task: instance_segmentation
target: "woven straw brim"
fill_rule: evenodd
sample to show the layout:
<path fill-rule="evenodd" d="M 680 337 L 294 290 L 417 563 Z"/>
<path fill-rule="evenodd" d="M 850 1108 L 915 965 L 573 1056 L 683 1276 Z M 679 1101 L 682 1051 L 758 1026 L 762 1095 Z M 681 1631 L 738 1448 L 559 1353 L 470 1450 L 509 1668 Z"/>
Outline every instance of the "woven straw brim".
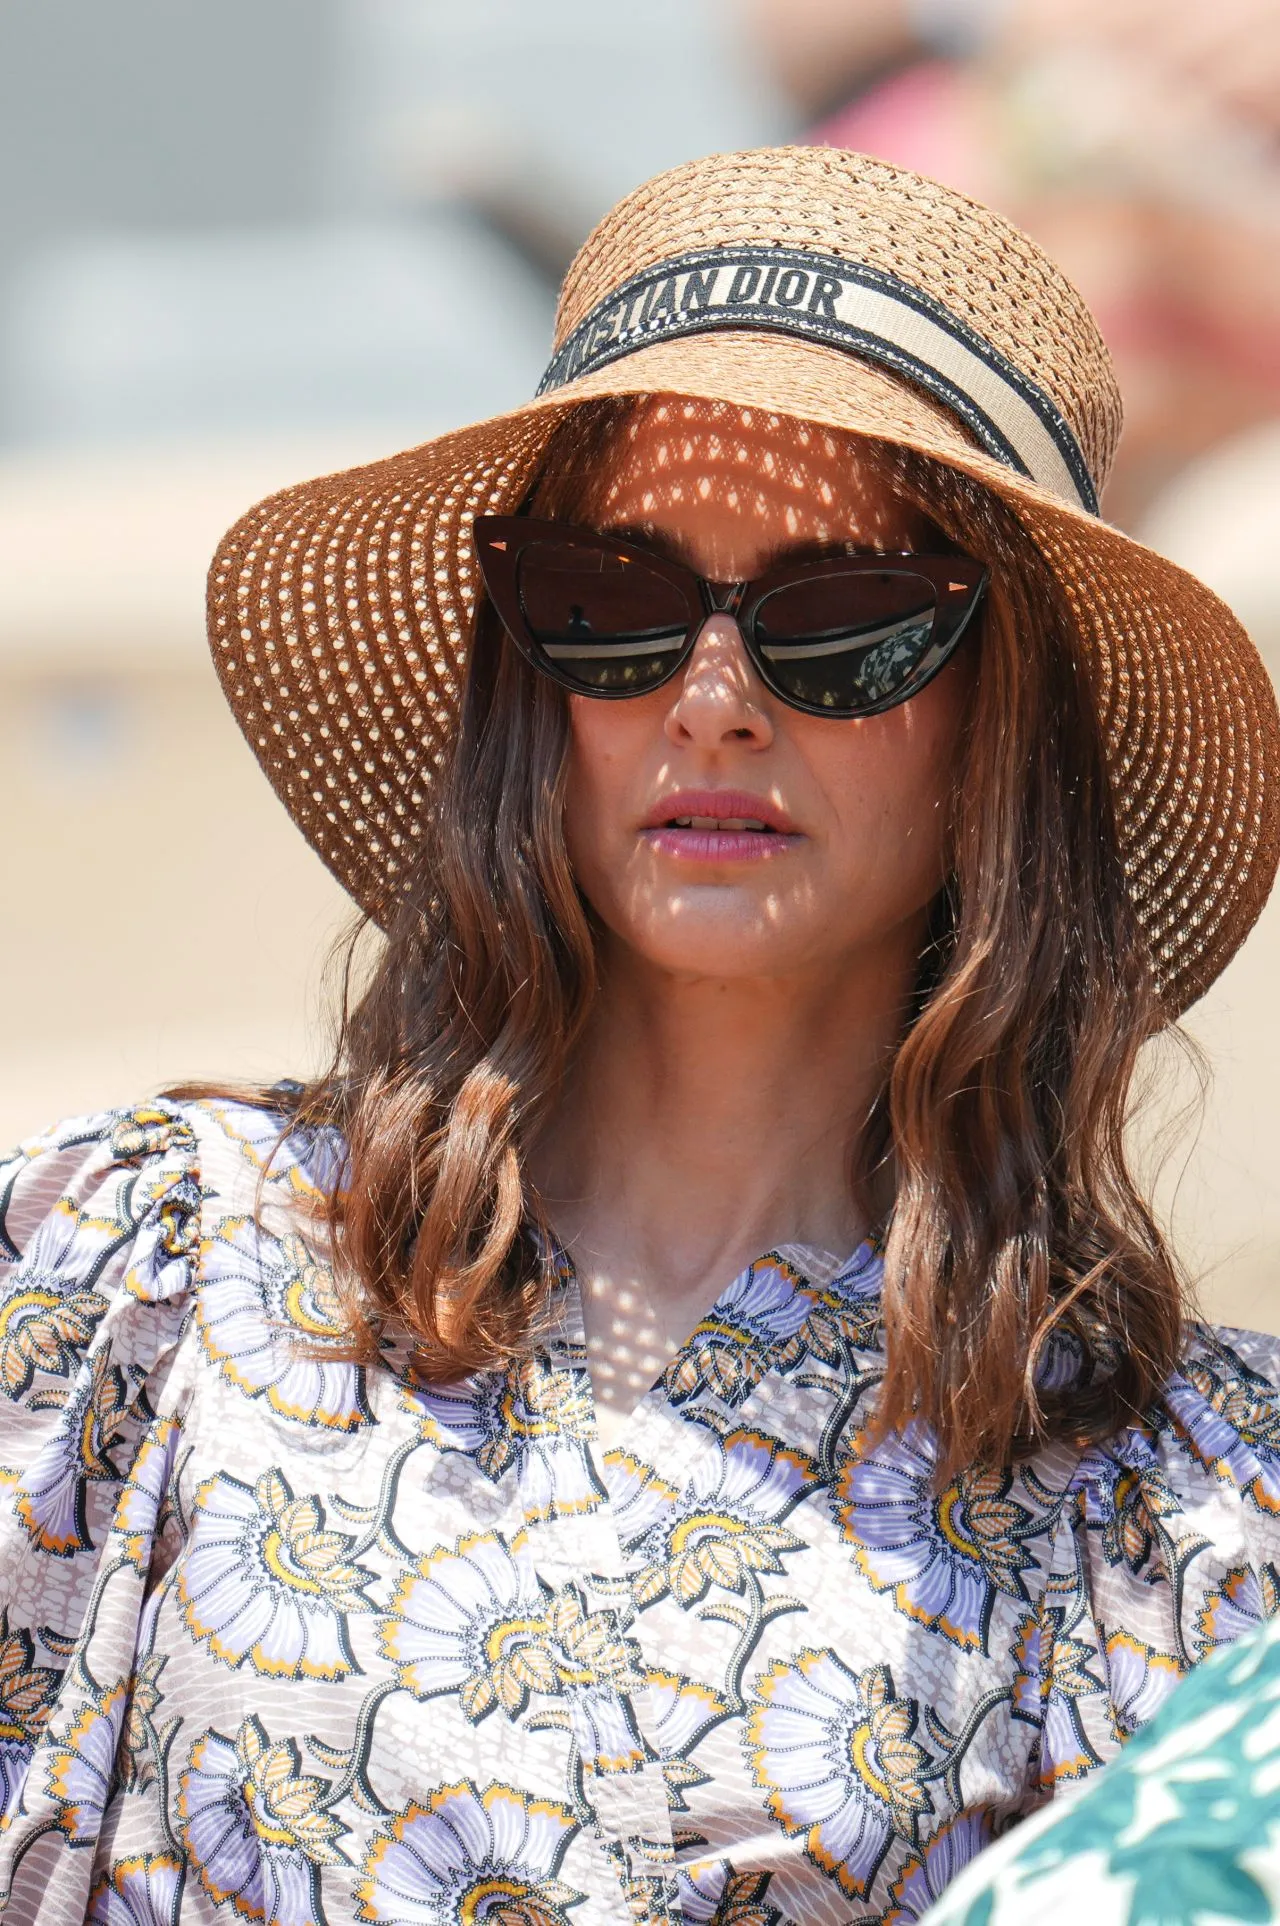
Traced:
<path fill-rule="evenodd" d="M 1231 611 L 1199 581 L 1114 528 L 1070 506 L 981 452 L 942 406 L 875 366 L 799 339 L 748 332 L 657 341 L 530 405 L 374 464 L 293 487 L 258 505 L 223 538 L 209 575 L 209 624 L 213 653 L 228 701 L 270 781 L 308 840 L 363 910 L 385 924 L 413 865 L 433 777 L 451 751 L 478 583 L 469 525 L 478 514 L 512 511 L 526 494 L 552 431 L 572 408 L 591 396 L 663 393 L 755 407 L 911 447 L 974 477 L 1011 505 L 1058 580 L 1102 722 L 1129 885 L 1167 1008 L 1177 1014 L 1205 990 L 1233 955 L 1265 903 L 1280 855 L 1280 728 L 1272 685 L 1258 653 Z"/>

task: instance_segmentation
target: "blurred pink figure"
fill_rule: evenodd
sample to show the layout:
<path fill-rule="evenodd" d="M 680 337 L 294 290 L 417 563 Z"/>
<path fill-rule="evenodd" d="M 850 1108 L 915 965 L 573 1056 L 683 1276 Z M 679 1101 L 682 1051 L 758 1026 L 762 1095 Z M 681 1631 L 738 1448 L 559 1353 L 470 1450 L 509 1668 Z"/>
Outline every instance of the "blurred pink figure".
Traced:
<path fill-rule="evenodd" d="M 1128 424 L 1105 510 L 1131 526 L 1188 460 L 1280 411 L 1280 8 L 1271 0 L 1220 0 L 1211 10 L 1171 0 L 866 0 L 856 12 L 827 0 L 754 0 L 747 12 L 758 44 L 801 111 L 817 112 L 813 141 L 872 152 L 947 182 L 1011 214 L 1063 264 L 1096 312 L 1119 367 Z"/>

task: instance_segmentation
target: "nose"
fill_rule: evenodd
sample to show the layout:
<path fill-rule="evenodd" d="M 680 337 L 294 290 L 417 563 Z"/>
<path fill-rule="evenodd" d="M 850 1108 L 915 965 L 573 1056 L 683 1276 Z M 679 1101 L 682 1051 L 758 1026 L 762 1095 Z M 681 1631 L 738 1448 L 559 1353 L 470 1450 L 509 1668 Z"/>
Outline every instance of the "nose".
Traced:
<path fill-rule="evenodd" d="M 677 692 L 669 707 L 664 726 L 669 739 L 682 745 L 716 749 L 731 741 L 762 748 L 771 744 L 774 732 L 761 685 L 746 652 L 736 620 L 727 613 L 718 612 L 708 617 L 699 633 L 682 679 L 675 684 Z"/>

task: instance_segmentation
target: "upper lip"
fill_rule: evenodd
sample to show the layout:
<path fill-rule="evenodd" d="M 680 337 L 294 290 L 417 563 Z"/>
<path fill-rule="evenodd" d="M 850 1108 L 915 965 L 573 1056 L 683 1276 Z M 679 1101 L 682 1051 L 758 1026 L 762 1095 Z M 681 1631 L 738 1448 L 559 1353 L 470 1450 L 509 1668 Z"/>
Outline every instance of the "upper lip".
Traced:
<path fill-rule="evenodd" d="M 678 819 L 699 818 L 727 821 L 760 823 L 776 833 L 796 834 L 795 825 L 784 811 L 764 796 L 744 791 L 718 790 L 678 790 L 661 797 L 648 812 L 641 826 L 645 830 L 669 826 Z"/>

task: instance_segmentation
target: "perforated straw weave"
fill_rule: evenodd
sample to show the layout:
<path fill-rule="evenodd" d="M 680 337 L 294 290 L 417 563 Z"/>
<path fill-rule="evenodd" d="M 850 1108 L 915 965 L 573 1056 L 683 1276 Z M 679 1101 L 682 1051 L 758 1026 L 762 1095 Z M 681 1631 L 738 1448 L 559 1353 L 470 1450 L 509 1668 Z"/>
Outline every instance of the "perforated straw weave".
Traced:
<path fill-rule="evenodd" d="M 1181 1011 L 1222 971 L 1263 907 L 1280 855 L 1280 723 L 1266 667 L 1232 613 L 1199 581 L 985 449 L 954 409 L 878 360 L 786 332 L 734 325 L 731 329 L 645 337 L 523 407 L 371 465 L 295 486 L 254 507 L 221 542 L 208 578 L 210 643 L 227 698 L 260 763 L 299 827 L 360 906 L 385 923 L 411 868 L 433 777 L 451 750 L 477 590 L 469 524 L 480 513 L 511 512 L 525 495 L 555 426 L 584 398 L 669 393 L 764 408 L 913 448 L 976 478 L 1011 505 L 1058 579 L 1102 722 L 1129 885 L 1167 1007 Z M 1121 405 L 1109 357 L 1083 300 L 1040 249 L 998 215 L 935 183 L 867 157 L 824 149 L 784 148 L 710 157 L 656 178 L 628 197 L 596 229 L 567 273 L 556 324 L 558 350 L 615 291 L 646 269 L 712 249 L 812 250 L 918 289 L 1033 387 L 1080 453 L 1100 494 L 1120 431 Z"/>

